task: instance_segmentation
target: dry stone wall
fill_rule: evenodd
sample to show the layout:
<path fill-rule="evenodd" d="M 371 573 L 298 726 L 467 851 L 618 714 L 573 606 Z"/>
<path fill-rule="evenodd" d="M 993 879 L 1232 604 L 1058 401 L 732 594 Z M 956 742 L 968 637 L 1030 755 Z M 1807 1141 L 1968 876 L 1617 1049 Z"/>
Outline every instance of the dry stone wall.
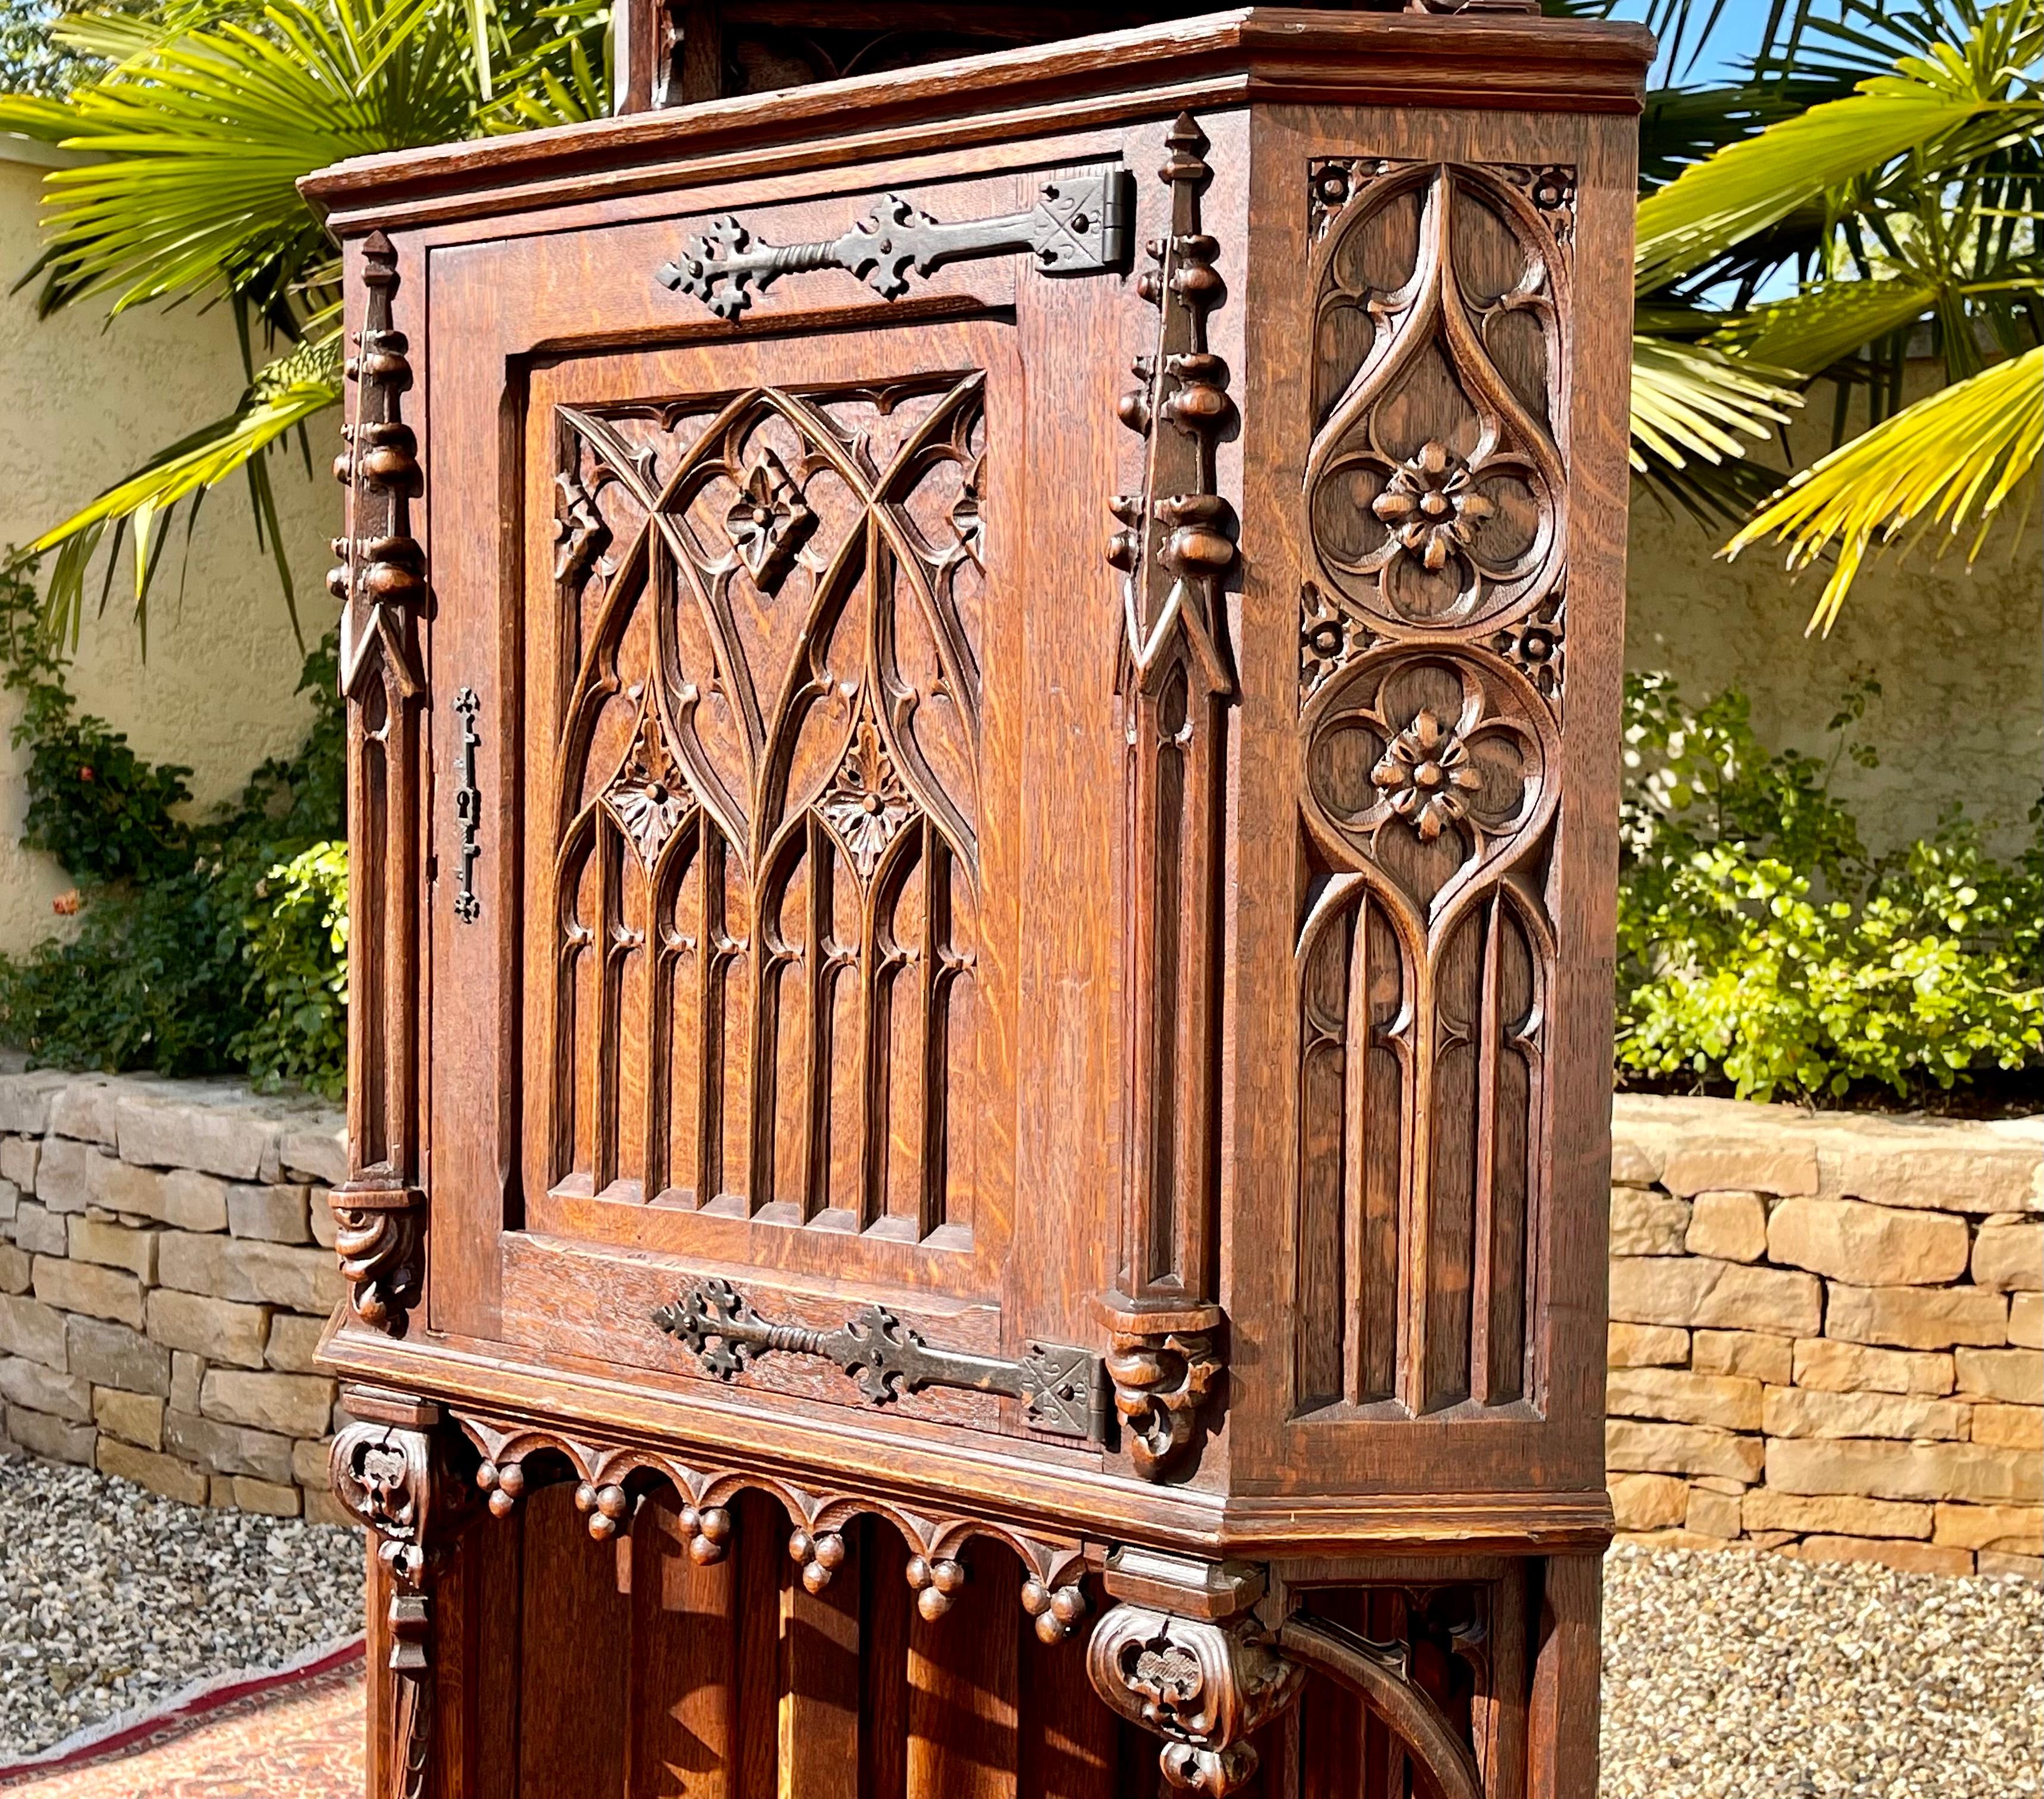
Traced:
<path fill-rule="evenodd" d="M 1951 1573 L 2044 1571 L 2044 1118 L 1993 1124 L 1913 1124 L 1720 1102 L 1619 1097 L 1615 1107 L 1607 1465 L 1619 1532 L 1639 1541 L 1765 1549 Z M 345 1165 L 340 1115 L 328 1107 L 252 1095 L 237 1084 L 0 1070 L 0 1437 L 42 1456 L 90 1464 L 185 1501 L 339 1521 L 326 1488 L 326 1443 L 337 1421 L 336 1384 L 314 1366 L 317 1339 L 341 1294 L 325 1195 Z"/>
<path fill-rule="evenodd" d="M 1607 1442 L 1608 1480 L 1621 1532 L 1643 1542 L 1763 1549 L 1941 1573 L 2044 1571 L 2044 1118 L 1986 1123 L 1906 1122 L 1723 1102 L 1620 1096 L 1615 1106 Z"/>
<path fill-rule="evenodd" d="M 234 1084 L 0 1071 L 0 1439 L 47 1457 L 90 1465 L 183 1501 L 346 1522 L 327 1493 L 326 1443 L 336 1424 L 336 1383 L 313 1365 L 317 1340 L 341 1294 L 326 1193 L 345 1168 L 342 1120 L 332 1107 L 257 1095 Z"/>

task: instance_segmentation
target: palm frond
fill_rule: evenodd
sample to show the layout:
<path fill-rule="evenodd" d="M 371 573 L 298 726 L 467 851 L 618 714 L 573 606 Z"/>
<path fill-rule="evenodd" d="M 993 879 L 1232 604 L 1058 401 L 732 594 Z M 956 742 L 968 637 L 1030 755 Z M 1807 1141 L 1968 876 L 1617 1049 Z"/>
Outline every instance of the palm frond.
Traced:
<path fill-rule="evenodd" d="M 2037 110 L 1899 77 L 1868 82 L 1851 98 L 1821 105 L 1723 149 L 1643 200 L 1639 209 L 1635 283 L 1642 294 L 1653 291 L 1783 220 L 1812 201 L 1909 151 L 1934 143 L 1982 117 L 2015 113 L 2034 126 Z M 2027 127 L 2013 118 L 1997 118 L 2000 130 L 2019 132 Z"/>
<path fill-rule="evenodd" d="M 1711 339 L 1715 345 L 1745 358 L 1812 376 L 1869 343 L 1919 318 L 1937 301 L 1938 289 L 1926 279 L 1900 277 L 1881 279 L 1830 281 L 1793 297 L 1757 308 Z"/>
<path fill-rule="evenodd" d="M 275 520 L 260 459 L 274 444 L 341 399 L 341 342 L 336 321 L 328 330 L 263 369 L 235 411 L 170 445 L 29 547 L 32 555 L 56 551 L 44 597 L 53 627 L 75 639 L 83 614 L 86 570 L 110 531 L 113 552 L 130 528 L 133 536 L 136 612 L 143 616 L 150 581 L 160 558 L 163 536 L 180 502 L 197 503 L 205 492 L 238 473 L 248 475 L 259 517 L 267 510 L 267 534 L 275 541 Z"/>
<path fill-rule="evenodd" d="M 1643 474 L 1657 461 L 1671 470 L 1682 470 L 1692 459 L 1714 465 L 1743 458 L 1748 445 L 1742 439 L 1768 440 L 1801 399 L 1774 378 L 1786 373 L 1731 359 L 1713 347 L 1642 334 L 1633 339 L 1631 390 L 1631 462 Z"/>
<path fill-rule="evenodd" d="M 71 28 L 75 40 L 119 58 L 113 71 L 72 96 L 67 146 L 96 153 L 98 161 L 52 172 L 46 180 L 46 224 L 56 303 L 110 293 L 113 310 L 175 297 L 260 290 L 275 297 L 330 261 L 331 245 L 294 186 L 298 177 L 342 157 L 468 136 L 475 105 L 458 71 L 463 54 L 449 7 L 432 0 L 271 0 L 256 29 L 231 20 L 164 37 L 139 21 L 94 17 Z M 0 129 L 50 130 L 48 104 L 0 97 Z M 290 329 L 290 316 L 271 310 L 272 324 Z"/>
<path fill-rule="evenodd" d="M 1798 474 L 1725 547 L 1731 557 L 1768 535 L 1787 543 L 1791 570 L 1806 567 L 1835 547 L 1836 561 L 1809 621 L 1811 631 L 1828 631 L 1871 547 L 1892 542 L 1915 524 L 1917 538 L 1934 524 L 1946 527 L 1948 543 L 1972 527 L 1969 559 L 1977 554 L 1992 516 L 2035 467 L 2044 444 L 2044 347 L 2039 347 L 1914 403 Z"/>

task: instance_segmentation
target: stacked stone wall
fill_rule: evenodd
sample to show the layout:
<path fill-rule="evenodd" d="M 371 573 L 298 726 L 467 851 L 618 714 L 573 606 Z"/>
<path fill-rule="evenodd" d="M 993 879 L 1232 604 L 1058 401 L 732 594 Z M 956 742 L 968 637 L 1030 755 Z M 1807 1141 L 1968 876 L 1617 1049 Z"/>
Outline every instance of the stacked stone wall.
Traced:
<path fill-rule="evenodd" d="M 1934 1572 L 2044 1572 L 2044 1118 L 1990 1123 L 1907 1122 L 1719 1102 L 1620 1097 L 1615 1107 L 1607 1443 L 1608 1480 L 1621 1532 L 1645 1542 L 1763 1549 Z"/>
<path fill-rule="evenodd" d="M 326 1193 L 345 1167 L 341 1120 L 331 1107 L 255 1095 L 233 1084 L 35 1072 L 0 1072 L 0 1439 L 45 1457 L 94 1466 L 182 1501 L 344 1522 L 326 1491 L 326 1441 L 336 1425 L 336 1383 L 313 1365 L 317 1341 L 341 1294 Z"/>
<path fill-rule="evenodd" d="M 1711 1101 L 1619 1097 L 1614 1114 L 1607 1475 L 1621 1535 L 1650 1543 L 1761 1549 L 1943 1572 L 2044 1571 L 2044 1118 L 1997 1124 L 1906 1122 Z M 42 1456 L 92 1465 L 188 1502 L 337 1520 L 326 1486 L 326 1444 L 339 1419 L 335 1383 L 314 1366 L 317 1340 L 341 1295 L 325 1194 L 345 1166 L 341 1118 L 330 1107 L 252 1095 L 236 1084 L 0 1071 L 0 1438 Z"/>

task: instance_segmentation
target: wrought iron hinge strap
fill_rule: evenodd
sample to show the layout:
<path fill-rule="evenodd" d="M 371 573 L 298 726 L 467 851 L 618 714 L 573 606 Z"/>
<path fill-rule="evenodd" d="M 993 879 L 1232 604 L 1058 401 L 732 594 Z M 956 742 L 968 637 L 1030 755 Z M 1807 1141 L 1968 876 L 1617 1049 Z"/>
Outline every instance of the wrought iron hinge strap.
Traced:
<path fill-rule="evenodd" d="M 889 301 L 908 292 L 910 270 L 924 278 L 950 262 L 1027 251 L 1047 275 L 1085 275 L 1126 267 L 1132 234 L 1132 177 L 1116 163 L 1057 172 L 1043 183 L 1028 209 L 992 218 L 940 221 L 899 193 L 884 194 L 870 214 L 836 239 L 781 247 L 760 240 L 736 215 L 724 215 L 692 240 L 686 252 L 656 272 L 662 285 L 697 297 L 723 319 L 736 319 L 749 308 L 755 294 L 782 275 L 834 267 L 854 274 Z"/>
<path fill-rule="evenodd" d="M 1015 1398 L 1025 1402 L 1030 1426 L 1047 1433 L 1104 1440 L 1107 1423 L 1107 1387 L 1100 1356 L 1082 1348 L 1032 1342 L 1019 1361 L 932 1345 L 882 1306 L 870 1306 L 833 1330 L 775 1323 L 759 1316 L 728 1281 L 713 1279 L 691 1287 L 652 1314 L 652 1321 L 696 1354 L 706 1373 L 731 1381 L 752 1362 L 770 1353 L 789 1353 L 827 1359 L 854 1377 L 864 1398 L 875 1405 L 888 1404 L 927 1387 L 942 1387 Z"/>

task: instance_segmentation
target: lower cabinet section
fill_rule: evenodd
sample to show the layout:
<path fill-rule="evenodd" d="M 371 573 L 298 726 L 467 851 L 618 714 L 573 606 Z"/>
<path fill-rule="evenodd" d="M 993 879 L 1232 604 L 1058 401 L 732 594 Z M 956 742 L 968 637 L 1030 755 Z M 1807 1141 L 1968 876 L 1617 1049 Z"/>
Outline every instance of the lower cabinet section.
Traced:
<path fill-rule="evenodd" d="M 960 1526 L 918 1544 L 920 1520 L 884 1510 L 840 1514 L 810 1503 L 807 1490 L 729 1478 L 693 1495 L 680 1485 L 593 1479 L 559 1453 L 498 1463 L 480 1460 L 477 1441 L 420 1404 L 408 1418 L 359 1422 L 336 1440 L 334 1479 L 340 1501 L 371 1525 L 371 1799 L 1150 1799 L 1183 1792 L 1262 1799 L 1594 1799 L 1598 1653 L 1597 1556 L 1404 1555 L 1265 1566 L 1097 1544 L 1045 1563 L 1033 1539 Z"/>

